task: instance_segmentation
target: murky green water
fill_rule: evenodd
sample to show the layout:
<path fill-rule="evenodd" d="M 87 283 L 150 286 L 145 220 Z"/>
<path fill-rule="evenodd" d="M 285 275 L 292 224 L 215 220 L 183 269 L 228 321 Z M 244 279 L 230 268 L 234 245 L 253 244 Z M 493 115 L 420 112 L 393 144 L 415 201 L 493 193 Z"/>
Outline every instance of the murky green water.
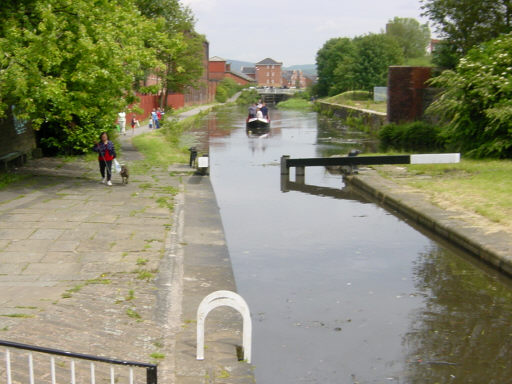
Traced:
<path fill-rule="evenodd" d="M 211 178 L 220 208 L 239 292 L 248 301 L 253 317 L 253 360 L 257 383 L 512 383 L 512 287 L 509 280 L 501 277 L 471 258 L 456 254 L 417 231 L 400 218 L 352 193 L 341 191 L 343 184 L 340 176 L 330 174 L 317 166 L 306 170 L 306 188 L 300 191 L 281 192 L 279 160 L 282 155 L 294 157 L 315 157 L 346 153 L 354 147 L 371 153 L 376 144 L 363 134 L 339 128 L 331 121 L 310 113 L 272 111 L 272 128 L 268 135 L 261 137 L 248 137 L 244 125 L 245 109 L 232 108 L 212 114 L 205 119 L 210 135 Z"/>

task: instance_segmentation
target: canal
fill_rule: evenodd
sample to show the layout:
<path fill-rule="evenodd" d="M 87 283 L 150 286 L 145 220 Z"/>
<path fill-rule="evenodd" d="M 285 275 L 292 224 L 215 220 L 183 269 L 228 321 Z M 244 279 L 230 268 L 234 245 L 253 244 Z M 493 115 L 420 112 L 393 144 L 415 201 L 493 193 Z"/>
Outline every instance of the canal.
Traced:
<path fill-rule="evenodd" d="M 346 152 L 356 147 L 367 153 L 376 149 L 375 142 L 363 133 L 340 128 L 338 122 L 309 113 L 271 110 L 272 124 L 270 133 L 262 137 L 248 137 L 244 123 L 245 109 L 231 107 L 211 113 L 203 120 L 209 131 L 211 167 L 210 175 L 220 210 L 239 292 L 249 304 L 253 319 L 253 361 L 257 383 L 512 383 L 512 283 L 470 257 L 456 253 L 413 228 L 403 219 L 358 195 L 344 189 L 341 176 L 331 174 L 321 167 L 308 168 L 306 175 L 307 191 L 281 191 L 279 162 L 282 155 L 294 157 L 317 157 Z"/>

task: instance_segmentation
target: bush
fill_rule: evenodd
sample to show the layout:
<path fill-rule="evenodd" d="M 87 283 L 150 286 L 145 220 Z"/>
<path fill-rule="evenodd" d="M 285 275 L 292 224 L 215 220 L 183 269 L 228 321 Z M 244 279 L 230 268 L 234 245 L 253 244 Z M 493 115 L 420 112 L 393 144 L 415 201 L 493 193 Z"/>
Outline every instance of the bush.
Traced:
<path fill-rule="evenodd" d="M 426 111 L 440 118 L 442 123 L 447 125 L 447 138 L 453 147 L 469 156 L 480 158 L 485 157 L 512 158 L 512 57 L 510 53 L 512 49 L 512 34 L 507 34 L 470 50 L 466 56 L 462 58 L 454 71 L 449 70 L 445 71 L 438 77 L 431 80 L 431 84 L 444 90 L 441 95 Z"/>
<path fill-rule="evenodd" d="M 440 128 L 421 121 L 411 122 L 412 123 L 398 124 L 391 123 L 385 126 L 379 131 L 380 146 L 382 151 L 386 151 L 392 149 L 400 151 L 431 151 L 436 152 L 445 150 L 446 144 Z"/>
<path fill-rule="evenodd" d="M 247 106 L 258 101 L 260 97 L 257 91 L 253 89 L 250 90 L 248 89 L 242 91 L 241 95 L 237 98 L 236 103 L 240 105 L 247 105 Z"/>
<path fill-rule="evenodd" d="M 227 101 L 228 97 L 228 92 L 226 88 L 221 85 L 218 85 L 216 91 L 215 100 L 220 103 L 223 103 Z"/>

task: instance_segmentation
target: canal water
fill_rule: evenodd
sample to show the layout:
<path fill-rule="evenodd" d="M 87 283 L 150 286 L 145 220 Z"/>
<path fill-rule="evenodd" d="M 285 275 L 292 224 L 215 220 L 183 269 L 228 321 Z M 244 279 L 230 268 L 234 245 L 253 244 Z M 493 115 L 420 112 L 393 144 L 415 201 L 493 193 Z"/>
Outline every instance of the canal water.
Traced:
<path fill-rule="evenodd" d="M 294 157 L 316 157 L 347 153 L 353 147 L 368 153 L 376 148 L 375 142 L 362 133 L 344 129 L 337 122 L 309 113 L 272 110 L 272 126 L 269 134 L 260 137 L 247 134 L 244 122 L 245 110 L 233 107 L 212 113 L 205 118 L 210 138 L 211 177 L 221 214 L 239 292 L 249 304 L 253 320 L 253 361 L 257 383 L 512 383 L 512 283 L 471 258 L 454 252 L 418 231 L 401 218 L 345 188 L 341 176 L 331 174 L 321 167 L 306 168 L 306 186 L 300 191 L 281 187 L 279 162 L 282 155 Z"/>

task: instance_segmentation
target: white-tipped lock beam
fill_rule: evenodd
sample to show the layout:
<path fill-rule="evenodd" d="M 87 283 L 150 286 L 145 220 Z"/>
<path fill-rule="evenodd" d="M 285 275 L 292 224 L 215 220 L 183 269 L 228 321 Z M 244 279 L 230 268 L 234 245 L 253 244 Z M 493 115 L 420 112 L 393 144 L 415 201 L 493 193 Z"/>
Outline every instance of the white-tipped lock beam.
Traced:
<path fill-rule="evenodd" d="M 445 153 L 441 154 L 416 154 L 410 155 L 410 164 L 437 164 L 456 163 L 460 163 L 460 153 Z"/>

